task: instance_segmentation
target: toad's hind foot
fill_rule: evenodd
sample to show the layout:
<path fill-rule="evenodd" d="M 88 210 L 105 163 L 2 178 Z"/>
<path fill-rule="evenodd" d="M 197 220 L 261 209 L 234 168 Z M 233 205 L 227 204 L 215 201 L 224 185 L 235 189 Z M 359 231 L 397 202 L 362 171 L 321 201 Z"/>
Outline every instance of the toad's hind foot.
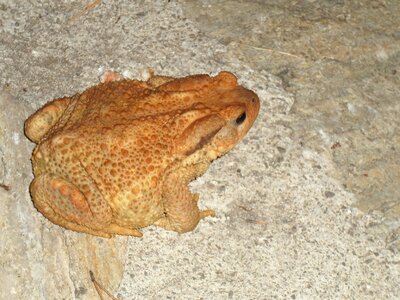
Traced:
<path fill-rule="evenodd" d="M 118 225 L 114 223 L 112 223 L 107 227 L 103 229 L 106 233 L 107 232 L 111 234 L 124 235 L 126 235 L 138 237 L 142 237 L 143 235 L 143 233 L 136 229 L 126 228 Z"/>

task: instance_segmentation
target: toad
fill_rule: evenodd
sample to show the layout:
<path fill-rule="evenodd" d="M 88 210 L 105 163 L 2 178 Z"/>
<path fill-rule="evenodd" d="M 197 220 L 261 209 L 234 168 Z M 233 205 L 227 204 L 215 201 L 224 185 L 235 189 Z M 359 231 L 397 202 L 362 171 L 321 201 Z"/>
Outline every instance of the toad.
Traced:
<path fill-rule="evenodd" d="M 195 75 L 179 78 L 153 75 L 148 81 L 130 80 L 121 80 L 116 76 L 73 96 L 56 99 L 48 103 L 28 118 L 25 123 L 25 135 L 37 145 L 32 154 L 34 178 L 29 188 L 35 208 L 52 222 L 68 229 L 103 237 L 122 235 L 142 236 L 140 229 L 153 224 L 160 227 L 180 233 L 192 231 L 201 219 L 216 214 L 213 210 L 200 210 L 197 205 L 199 196 L 189 190 L 188 183 L 205 172 L 212 161 L 228 152 L 244 137 L 255 121 L 260 105 L 257 94 L 237 84 L 237 78 L 231 73 L 223 71 L 213 77 L 206 75 Z"/>

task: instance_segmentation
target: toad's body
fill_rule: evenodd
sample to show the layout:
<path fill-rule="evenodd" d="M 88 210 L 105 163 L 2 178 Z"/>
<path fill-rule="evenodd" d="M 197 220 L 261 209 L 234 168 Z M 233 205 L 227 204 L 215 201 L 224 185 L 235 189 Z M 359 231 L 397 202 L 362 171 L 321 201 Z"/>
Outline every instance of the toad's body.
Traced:
<path fill-rule="evenodd" d="M 201 218 L 215 214 L 210 210 L 200 211 L 197 206 L 198 195 L 192 195 L 187 186 L 188 182 L 205 172 L 212 160 L 224 154 L 240 141 L 253 124 L 259 109 L 259 100 L 253 92 L 238 85 L 232 73 L 222 72 L 215 77 L 196 75 L 178 79 L 168 77 L 154 76 L 146 82 L 130 80 L 108 82 L 97 85 L 76 96 L 58 99 L 50 102 L 29 118 L 25 124 L 26 135 L 37 144 L 32 157 L 35 178 L 31 185 L 31 192 L 36 208 L 53 222 L 69 229 L 107 237 L 117 234 L 141 236 L 139 229 L 154 224 L 180 233 L 194 229 Z"/>

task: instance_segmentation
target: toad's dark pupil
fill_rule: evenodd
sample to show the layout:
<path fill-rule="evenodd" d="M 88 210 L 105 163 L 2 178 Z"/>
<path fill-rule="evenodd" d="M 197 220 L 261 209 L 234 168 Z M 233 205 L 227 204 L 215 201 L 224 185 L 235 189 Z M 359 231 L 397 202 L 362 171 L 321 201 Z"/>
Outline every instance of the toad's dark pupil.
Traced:
<path fill-rule="evenodd" d="M 236 120 L 236 124 L 239 125 L 243 123 L 245 121 L 246 117 L 246 113 L 244 111 Z"/>

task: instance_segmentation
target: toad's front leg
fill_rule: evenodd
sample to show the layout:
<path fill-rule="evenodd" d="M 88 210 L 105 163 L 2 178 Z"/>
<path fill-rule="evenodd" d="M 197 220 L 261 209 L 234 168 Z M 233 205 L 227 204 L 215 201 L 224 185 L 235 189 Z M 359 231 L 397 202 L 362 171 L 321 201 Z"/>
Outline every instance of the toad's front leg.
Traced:
<path fill-rule="evenodd" d="M 198 199 L 198 194 L 192 194 L 189 189 L 186 182 L 183 180 L 176 174 L 171 173 L 167 177 L 164 184 L 163 193 L 163 201 L 165 213 L 165 217 L 158 220 L 155 225 L 180 233 L 191 231 L 195 228 L 201 219 L 210 216 L 215 216 L 215 210 L 199 210 L 197 205 Z"/>

